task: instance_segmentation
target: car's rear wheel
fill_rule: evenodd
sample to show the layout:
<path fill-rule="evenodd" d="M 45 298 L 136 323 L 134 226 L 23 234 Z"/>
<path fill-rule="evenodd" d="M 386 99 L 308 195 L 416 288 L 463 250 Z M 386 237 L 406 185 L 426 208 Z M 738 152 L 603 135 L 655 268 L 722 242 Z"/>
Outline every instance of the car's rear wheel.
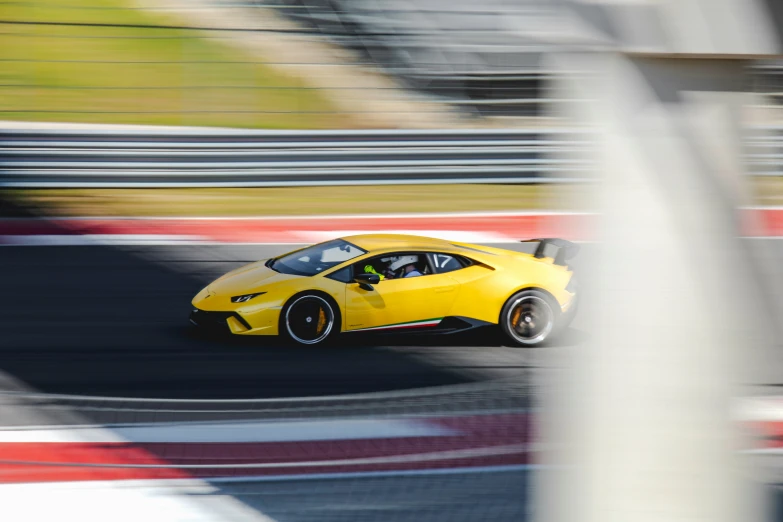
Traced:
<path fill-rule="evenodd" d="M 339 331 L 338 314 L 333 303 L 326 297 L 315 294 L 306 294 L 294 297 L 285 307 L 281 316 L 281 332 L 283 336 L 300 345 L 315 345 L 324 343 Z"/>
<path fill-rule="evenodd" d="M 547 293 L 533 289 L 519 291 L 508 300 L 501 311 L 500 324 L 504 332 L 511 342 L 518 346 L 535 346 L 543 343 L 554 333 L 559 309 Z"/>

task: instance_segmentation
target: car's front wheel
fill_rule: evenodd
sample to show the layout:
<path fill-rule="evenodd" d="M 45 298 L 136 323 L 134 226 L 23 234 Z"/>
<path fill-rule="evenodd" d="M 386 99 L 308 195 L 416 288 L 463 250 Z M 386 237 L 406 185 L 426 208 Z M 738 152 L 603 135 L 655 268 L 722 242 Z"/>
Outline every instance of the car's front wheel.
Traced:
<path fill-rule="evenodd" d="M 293 297 L 284 308 L 281 315 L 280 333 L 286 338 L 300 345 L 315 345 L 324 343 L 339 331 L 338 312 L 330 299 L 318 294 L 306 294 Z"/>
<path fill-rule="evenodd" d="M 545 342 L 554 332 L 559 310 L 553 299 L 547 294 L 539 290 L 529 289 L 518 292 L 508 300 L 501 311 L 500 324 L 502 329 L 511 342 L 518 346 L 534 346 Z"/>

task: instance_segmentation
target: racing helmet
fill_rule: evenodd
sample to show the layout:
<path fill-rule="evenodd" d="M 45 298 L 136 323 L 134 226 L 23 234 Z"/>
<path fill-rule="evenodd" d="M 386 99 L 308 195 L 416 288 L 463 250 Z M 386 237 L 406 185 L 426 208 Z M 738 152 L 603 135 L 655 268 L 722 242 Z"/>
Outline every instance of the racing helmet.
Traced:
<path fill-rule="evenodd" d="M 407 255 L 405 256 L 400 256 L 393 260 L 389 267 L 390 270 L 395 271 L 407 265 L 417 263 L 419 258 L 417 255 Z"/>

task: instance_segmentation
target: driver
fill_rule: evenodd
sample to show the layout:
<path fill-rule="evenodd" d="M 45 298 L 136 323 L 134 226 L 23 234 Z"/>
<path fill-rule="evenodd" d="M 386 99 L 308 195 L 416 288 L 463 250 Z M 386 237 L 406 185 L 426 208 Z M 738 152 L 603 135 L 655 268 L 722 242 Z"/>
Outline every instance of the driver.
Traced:
<path fill-rule="evenodd" d="M 417 269 L 415 265 L 419 259 L 417 255 L 407 255 L 405 256 L 399 256 L 389 265 L 388 270 L 394 272 L 404 267 L 402 278 L 421 276 L 422 274 Z"/>
<path fill-rule="evenodd" d="M 364 268 L 364 272 L 367 273 L 375 274 L 379 276 L 381 280 L 385 279 L 385 275 L 378 272 L 376 270 L 371 264 L 367 264 Z"/>

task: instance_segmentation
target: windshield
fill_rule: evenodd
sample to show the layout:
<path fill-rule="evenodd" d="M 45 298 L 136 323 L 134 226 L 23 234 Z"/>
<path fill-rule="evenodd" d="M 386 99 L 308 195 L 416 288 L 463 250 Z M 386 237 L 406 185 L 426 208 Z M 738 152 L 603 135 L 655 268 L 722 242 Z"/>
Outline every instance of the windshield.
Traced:
<path fill-rule="evenodd" d="M 308 276 L 315 275 L 337 265 L 366 253 L 367 252 L 343 240 L 336 239 L 285 255 L 269 263 L 269 267 L 281 273 Z"/>

